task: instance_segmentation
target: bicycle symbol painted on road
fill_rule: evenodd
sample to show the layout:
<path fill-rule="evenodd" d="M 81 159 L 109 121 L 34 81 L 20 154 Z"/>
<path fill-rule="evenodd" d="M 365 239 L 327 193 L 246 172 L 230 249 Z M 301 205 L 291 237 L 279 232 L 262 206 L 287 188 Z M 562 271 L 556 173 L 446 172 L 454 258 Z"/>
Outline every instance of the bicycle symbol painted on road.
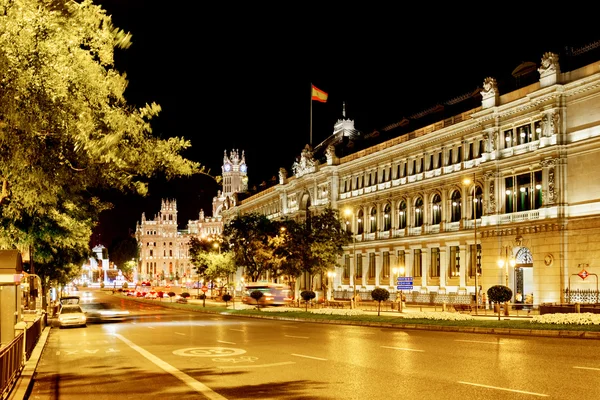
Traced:
<path fill-rule="evenodd" d="M 241 355 L 246 353 L 246 351 L 242 349 L 229 348 L 221 347 L 201 347 L 197 348 L 189 348 L 177 350 L 173 351 L 173 354 L 181 356 L 192 357 L 229 357 Z"/>

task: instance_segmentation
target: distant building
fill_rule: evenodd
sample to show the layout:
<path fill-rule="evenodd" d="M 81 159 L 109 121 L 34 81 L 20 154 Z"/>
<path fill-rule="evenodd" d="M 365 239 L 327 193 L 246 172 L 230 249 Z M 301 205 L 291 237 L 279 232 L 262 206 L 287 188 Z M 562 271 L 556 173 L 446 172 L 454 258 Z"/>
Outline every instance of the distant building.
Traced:
<path fill-rule="evenodd" d="M 200 210 L 198 220 L 188 220 L 186 229 L 178 230 L 177 207 L 176 200 L 162 200 L 160 212 L 152 219 L 146 219 L 145 213 L 136 227 L 135 236 L 140 250 L 138 270 L 138 281 L 152 281 L 179 282 L 193 280 L 195 276 L 194 266 L 189 258 L 189 241 L 192 236 L 203 238 L 221 235 L 223 230 L 222 211 L 234 206 L 237 202 L 237 193 L 247 191 L 247 168 L 243 151 L 240 156 L 238 150 L 232 150 L 229 155 L 225 152 L 222 169 L 223 189 L 213 199 L 213 216 L 205 216 L 204 211 Z"/>

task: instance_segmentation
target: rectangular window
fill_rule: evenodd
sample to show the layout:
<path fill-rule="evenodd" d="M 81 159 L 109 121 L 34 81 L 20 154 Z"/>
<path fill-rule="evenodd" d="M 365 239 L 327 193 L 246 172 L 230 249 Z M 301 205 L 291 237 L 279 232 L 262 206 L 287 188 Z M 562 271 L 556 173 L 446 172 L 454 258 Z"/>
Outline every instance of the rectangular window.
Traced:
<path fill-rule="evenodd" d="M 440 253 L 439 248 L 432 248 L 431 251 L 431 267 L 430 269 L 431 277 L 439 277 L 440 275 Z"/>
<path fill-rule="evenodd" d="M 484 142 L 483 140 L 479 140 L 479 149 L 478 153 L 476 157 L 480 157 L 485 151 L 485 147 Z"/>
<path fill-rule="evenodd" d="M 386 252 L 383 252 L 383 259 L 382 274 L 381 278 L 384 279 L 388 279 L 389 281 L 390 273 L 390 254 L 388 251 L 384 251 Z"/>
<path fill-rule="evenodd" d="M 429 156 L 429 163 L 427 167 L 427 169 L 428 171 L 433 169 L 434 167 L 434 158 L 433 154 Z"/>
<path fill-rule="evenodd" d="M 414 253 L 413 272 L 413 276 L 416 277 L 421 277 L 422 275 L 422 261 L 421 257 L 422 257 L 421 249 L 414 249 Z"/>
<path fill-rule="evenodd" d="M 513 130 L 511 129 L 504 132 L 504 148 L 509 148 L 514 146 L 515 144 L 513 137 Z"/>
<path fill-rule="evenodd" d="M 412 168 L 411 175 L 413 175 L 417 173 L 416 168 L 417 168 L 417 164 L 416 160 L 413 160 L 412 163 Z"/>
<path fill-rule="evenodd" d="M 400 275 L 404 275 L 406 272 L 405 265 L 406 267 L 405 260 L 405 251 L 403 250 L 398 250 L 397 253 L 397 267 L 399 268 L 403 268 L 405 272 L 404 273 L 400 273 Z"/>
<path fill-rule="evenodd" d="M 422 173 L 424 170 L 424 157 L 421 157 L 420 160 L 420 164 L 419 171 L 417 172 Z"/>
<path fill-rule="evenodd" d="M 459 163 L 463 161 L 462 150 L 462 146 L 459 146 L 457 149 L 457 163 Z"/>
<path fill-rule="evenodd" d="M 454 163 L 453 155 L 453 151 L 454 150 L 450 149 L 448 151 L 448 161 L 447 165 L 453 165 Z"/>
<path fill-rule="evenodd" d="M 474 157 L 474 143 L 472 142 L 470 143 L 469 144 L 467 158 L 467 160 L 472 160 Z"/>
<path fill-rule="evenodd" d="M 542 199 L 543 201 L 542 192 L 542 171 L 534 171 L 534 205 L 534 209 L 538 209 L 542 207 Z"/>
<path fill-rule="evenodd" d="M 369 253 L 369 259 L 368 278 L 370 279 L 374 279 L 376 275 L 376 260 L 375 253 Z"/>
<path fill-rule="evenodd" d="M 346 254 L 345 256 L 344 263 L 343 274 L 343 278 L 344 280 L 348 280 L 350 276 L 350 255 Z"/>
<path fill-rule="evenodd" d="M 407 175 L 407 162 L 403 162 L 402 165 L 402 177 L 406 177 Z"/>
<path fill-rule="evenodd" d="M 459 277 L 460 261 L 460 255 L 458 246 L 450 246 L 449 250 L 449 254 L 448 277 Z"/>
<path fill-rule="evenodd" d="M 358 278 L 362 278 L 362 254 L 357 254 L 356 257 L 356 277 Z"/>

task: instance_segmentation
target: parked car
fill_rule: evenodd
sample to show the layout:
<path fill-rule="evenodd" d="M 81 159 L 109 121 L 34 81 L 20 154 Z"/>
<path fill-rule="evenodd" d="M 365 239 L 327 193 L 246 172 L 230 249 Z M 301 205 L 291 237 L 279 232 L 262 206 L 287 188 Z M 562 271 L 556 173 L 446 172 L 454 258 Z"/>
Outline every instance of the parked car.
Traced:
<path fill-rule="evenodd" d="M 101 302 L 97 302 L 93 303 L 87 303 L 81 304 L 81 308 L 82 308 L 87 318 L 87 322 L 101 322 L 120 321 L 124 321 L 130 314 L 128 310 L 123 310 L 112 307 L 110 304 Z"/>
<path fill-rule="evenodd" d="M 87 318 L 83 310 L 79 304 L 62 304 L 58 310 L 57 319 L 58 327 L 61 328 L 71 326 L 87 327 Z"/>

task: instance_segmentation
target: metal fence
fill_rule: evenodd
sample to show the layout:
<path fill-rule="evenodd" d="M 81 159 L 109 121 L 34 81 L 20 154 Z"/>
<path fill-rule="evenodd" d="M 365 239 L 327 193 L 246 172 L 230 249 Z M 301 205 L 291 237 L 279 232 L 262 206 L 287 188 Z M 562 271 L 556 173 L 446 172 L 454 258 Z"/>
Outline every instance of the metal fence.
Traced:
<path fill-rule="evenodd" d="M 6 399 L 19 377 L 25 365 L 26 361 L 30 358 L 33 351 L 45 326 L 47 325 L 47 318 L 45 313 L 28 324 L 25 330 L 20 332 L 15 338 L 0 350 L 0 399 Z"/>
<path fill-rule="evenodd" d="M 581 304 L 590 303 L 588 304 L 600 303 L 599 298 L 599 293 L 597 290 L 585 289 L 564 289 L 564 296 L 566 303 L 583 303 Z"/>

